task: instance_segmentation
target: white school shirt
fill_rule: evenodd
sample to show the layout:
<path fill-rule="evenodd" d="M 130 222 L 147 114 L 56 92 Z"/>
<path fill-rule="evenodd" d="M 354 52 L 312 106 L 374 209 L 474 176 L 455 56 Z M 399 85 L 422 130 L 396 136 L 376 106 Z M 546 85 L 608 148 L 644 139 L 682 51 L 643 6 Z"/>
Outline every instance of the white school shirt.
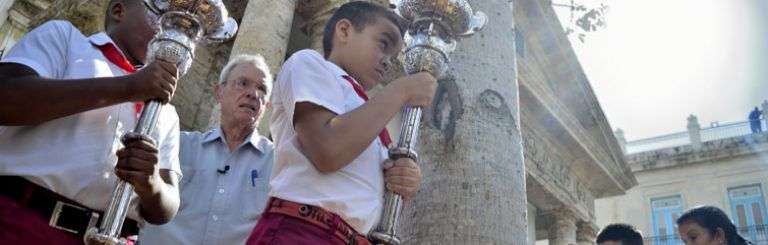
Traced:
<path fill-rule="evenodd" d="M 245 244 L 264 208 L 268 199 L 268 181 L 273 161 L 273 143 L 255 131 L 240 145 L 234 151 L 230 151 L 220 128 L 216 128 L 205 133 L 195 132 L 181 132 L 180 160 L 184 177 L 180 183 L 181 204 L 177 214 L 170 222 L 159 226 L 148 224 L 140 231 L 139 242 L 144 245 L 187 244 Z"/>
<path fill-rule="evenodd" d="M 113 172 L 117 162 L 116 151 L 123 146 L 119 139 L 124 133 L 132 131 L 136 122 L 134 103 L 123 103 L 88 111 L 29 126 L 0 126 L 0 175 L 22 176 L 30 181 L 93 209 L 102 210 L 106 208 L 117 179 Z M 26 34 L 7 54 L 0 62 L 5 63 L 17 63 L 30 67 L 42 77 L 57 79 L 75 79 L 122 76 L 127 73 L 107 60 L 96 46 L 112 42 L 108 35 L 100 33 L 87 37 L 67 21 L 49 21 Z M 178 157 L 179 143 L 179 118 L 173 106 L 166 105 L 161 108 L 161 114 L 152 136 L 159 144 L 159 168 L 172 170 L 180 176 Z M 134 200 L 128 216 L 141 221 L 137 211 L 138 200 Z"/>
<path fill-rule="evenodd" d="M 387 149 L 377 137 L 360 155 L 349 164 L 336 172 L 324 174 L 318 171 L 301 150 L 293 124 L 294 108 L 296 103 L 307 102 L 321 106 L 339 115 L 351 111 L 364 104 L 364 100 L 357 95 L 351 84 L 343 78 L 347 73 L 336 65 L 326 60 L 314 50 L 303 50 L 294 54 L 285 62 L 277 79 L 272 97 L 273 113 L 271 117 L 270 129 L 275 140 L 275 161 L 270 182 L 271 196 L 295 202 L 322 207 L 339 215 L 360 233 L 367 234 L 379 219 L 382 209 L 384 189 L 383 170 L 382 163 L 388 158 Z"/>

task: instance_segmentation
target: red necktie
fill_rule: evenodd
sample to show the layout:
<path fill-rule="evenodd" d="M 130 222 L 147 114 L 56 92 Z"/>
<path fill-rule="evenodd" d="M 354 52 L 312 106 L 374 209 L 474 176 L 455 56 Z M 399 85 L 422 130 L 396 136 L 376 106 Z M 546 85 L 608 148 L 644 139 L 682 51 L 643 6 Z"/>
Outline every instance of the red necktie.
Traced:
<path fill-rule="evenodd" d="M 124 57 L 114 44 L 110 43 L 107 43 L 103 45 L 96 45 L 102 53 L 107 59 L 109 61 L 123 70 L 128 73 L 134 73 L 136 70 L 134 66 Z M 139 117 L 144 104 L 143 102 L 135 102 L 134 107 L 137 119 Z"/>
<path fill-rule="evenodd" d="M 365 91 L 362 86 L 355 82 L 355 80 L 351 77 L 347 75 L 341 76 L 350 83 L 359 97 L 365 101 L 368 101 L 368 97 Z M 384 146 L 388 148 L 392 142 L 390 135 L 387 129 L 383 128 L 379 135 L 379 138 Z"/>

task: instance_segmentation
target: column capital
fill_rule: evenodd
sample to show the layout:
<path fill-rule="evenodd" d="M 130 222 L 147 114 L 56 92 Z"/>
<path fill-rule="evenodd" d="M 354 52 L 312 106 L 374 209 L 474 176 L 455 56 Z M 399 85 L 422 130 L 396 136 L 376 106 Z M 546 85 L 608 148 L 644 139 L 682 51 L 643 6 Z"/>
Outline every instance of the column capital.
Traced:
<path fill-rule="evenodd" d="M 561 207 L 550 211 L 551 214 L 556 221 L 564 221 L 571 222 L 575 223 L 577 219 L 576 213 L 569 208 L 565 207 Z"/>
<path fill-rule="evenodd" d="M 697 116 L 696 116 L 692 114 L 687 118 L 687 128 L 690 129 L 694 128 L 699 129 L 700 129 L 700 124 L 699 124 Z"/>
<path fill-rule="evenodd" d="M 698 119 L 695 115 L 691 114 L 687 119 L 687 129 L 692 147 L 695 149 L 700 149 L 701 147 L 701 137 L 700 133 L 701 129 Z"/>
<path fill-rule="evenodd" d="M 316 50 L 322 53 L 322 39 L 325 27 L 326 24 L 336 10 L 342 5 L 352 1 L 350 0 L 303 0 L 297 5 L 296 12 L 298 14 L 304 19 L 304 25 L 301 29 L 307 33 L 311 41 L 311 48 Z M 390 2 L 387 0 L 367 0 L 370 2 L 382 5 L 389 6 Z"/>
<path fill-rule="evenodd" d="M 597 225 L 592 222 L 582 221 L 577 224 L 577 228 L 576 235 L 578 245 L 594 245 L 595 243 L 597 233 L 598 229 Z"/>
<path fill-rule="evenodd" d="M 626 146 L 627 142 L 626 140 L 625 133 L 621 128 L 617 128 L 614 132 L 614 135 L 623 153 L 626 154 Z"/>

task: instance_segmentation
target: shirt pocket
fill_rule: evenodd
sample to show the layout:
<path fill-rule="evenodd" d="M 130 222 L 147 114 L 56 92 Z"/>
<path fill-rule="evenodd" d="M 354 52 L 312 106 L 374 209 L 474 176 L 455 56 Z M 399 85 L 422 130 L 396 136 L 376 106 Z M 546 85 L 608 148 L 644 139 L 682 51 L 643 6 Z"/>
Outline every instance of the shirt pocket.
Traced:
<path fill-rule="evenodd" d="M 243 211 L 242 219 L 255 222 L 260 217 L 266 206 L 268 200 L 269 180 L 266 176 L 253 177 L 249 175 L 245 180 L 245 190 L 241 201 L 240 202 L 241 207 L 239 210 Z"/>

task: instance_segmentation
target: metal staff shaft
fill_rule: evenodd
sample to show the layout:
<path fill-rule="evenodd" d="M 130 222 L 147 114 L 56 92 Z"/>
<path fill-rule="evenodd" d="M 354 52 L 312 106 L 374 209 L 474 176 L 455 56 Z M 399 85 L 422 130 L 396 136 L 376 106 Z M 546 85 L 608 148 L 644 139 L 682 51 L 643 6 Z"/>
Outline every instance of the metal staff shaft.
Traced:
<path fill-rule="evenodd" d="M 158 119 L 160 114 L 160 110 L 162 105 L 160 101 L 155 100 L 151 100 L 146 102 L 141 114 L 135 127 L 133 133 L 149 136 L 155 128 Z"/>
<path fill-rule="evenodd" d="M 122 227 L 130 207 L 134 190 L 133 186 L 124 180 L 118 179 L 117 184 L 113 191 L 113 195 L 107 207 L 99 229 L 90 231 L 85 239 L 91 239 L 101 244 L 120 245 L 126 244 L 126 240 L 119 238 Z M 132 133 L 145 136 L 150 136 L 155 127 L 160 114 L 161 102 L 152 100 L 146 103 L 144 108 Z"/>
<path fill-rule="evenodd" d="M 416 147 L 417 140 L 422 113 L 422 107 L 416 107 L 406 106 L 403 111 L 402 127 L 401 130 L 396 147 L 392 148 L 389 153 L 391 159 L 396 160 L 402 158 L 409 158 L 415 161 L 418 159 L 418 155 L 415 149 Z"/>
<path fill-rule="evenodd" d="M 124 180 L 119 179 L 117 185 L 113 191 L 114 195 L 111 199 L 107 209 L 102 223 L 100 227 L 103 232 L 110 236 L 119 236 L 124 221 L 131 203 L 131 198 L 133 194 L 133 186 Z M 133 131 L 134 134 L 149 136 L 155 128 L 157 120 L 160 114 L 161 103 L 158 101 L 149 101 L 146 104 Z"/>
<path fill-rule="evenodd" d="M 402 207 L 403 200 L 401 196 L 387 189 L 384 196 L 383 210 L 381 219 L 370 235 L 370 239 L 373 240 L 374 244 L 397 245 L 401 242 L 396 234 L 396 227 Z M 422 112 L 422 108 L 416 107 L 406 106 L 403 111 L 402 128 L 397 145 L 389 151 L 390 159 L 396 160 L 403 158 L 409 158 L 415 161 L 419 158 L 415 149 Z"/>

